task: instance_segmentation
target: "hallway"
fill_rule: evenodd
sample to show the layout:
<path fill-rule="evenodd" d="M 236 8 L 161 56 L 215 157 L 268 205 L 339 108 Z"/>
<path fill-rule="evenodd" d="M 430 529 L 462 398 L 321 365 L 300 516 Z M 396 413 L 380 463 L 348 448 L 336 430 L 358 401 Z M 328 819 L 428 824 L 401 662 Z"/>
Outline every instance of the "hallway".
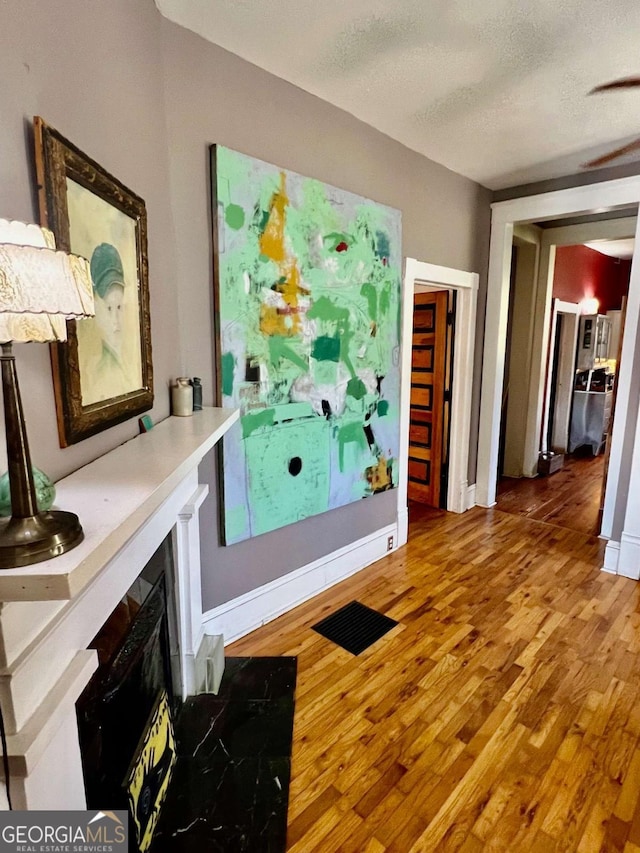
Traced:
<path fill-rule="evenodd" d="M 594 458 L 590 455 L 567 455 L 562 469 L 549 476 L 533 478 L 503 478 L 498 484 L 497 509 L 512 515 L 553 524 L 566 529 L 598 536 L 600 526 L 599 513 L 604 466 L 604 453 Z"/>

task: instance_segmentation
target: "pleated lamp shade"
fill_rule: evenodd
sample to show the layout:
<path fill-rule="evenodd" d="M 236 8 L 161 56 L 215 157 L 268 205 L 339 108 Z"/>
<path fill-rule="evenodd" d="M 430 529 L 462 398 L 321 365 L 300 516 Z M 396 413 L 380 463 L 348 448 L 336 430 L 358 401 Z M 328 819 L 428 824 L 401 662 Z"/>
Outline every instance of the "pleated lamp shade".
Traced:
<path fill-rule="evenodd" d="M 16 341 L 27 342 L 65 341 L 67 337 L 66 320 L 94 316 L 93 290 L 88 260 L 81 257 L 56 250 L 52 231 L 35 225 L 0 219 L 0 342 Z"/>

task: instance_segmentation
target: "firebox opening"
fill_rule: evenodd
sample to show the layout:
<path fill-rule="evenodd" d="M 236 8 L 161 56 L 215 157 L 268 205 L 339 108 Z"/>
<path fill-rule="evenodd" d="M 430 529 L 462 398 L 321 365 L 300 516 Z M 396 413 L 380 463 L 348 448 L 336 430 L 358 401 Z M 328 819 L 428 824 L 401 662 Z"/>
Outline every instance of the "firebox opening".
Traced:
<path fill-rule="evenodd" d="M 132 762 L 160 697 L 166 693 L 171 714 L 175 716 L 180 700 L 173 686 L 179 684 L 178 673 L 172 673 L 172 663 L 177 661 L 177 626 L 173 590 L 173 544 L 171 533 L 159 547 L 134 583 L 100 629 L 89 647 L 98 650 L 99 668 L 77 701 L 76 707 L 87 804 L 89 808 L 128 809 L 127 780 Z"/>

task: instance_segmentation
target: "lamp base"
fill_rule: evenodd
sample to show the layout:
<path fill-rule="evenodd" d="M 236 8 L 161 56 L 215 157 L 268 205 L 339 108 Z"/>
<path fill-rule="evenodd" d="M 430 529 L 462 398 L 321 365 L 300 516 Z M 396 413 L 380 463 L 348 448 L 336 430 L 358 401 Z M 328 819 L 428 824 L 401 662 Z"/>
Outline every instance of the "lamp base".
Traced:
<path fill-rule="evenodd" d="M 48 511 L 24 518 L 12 518 L 0 520 L 0 570 L 27 566 L 59 556 L 77 546 L 85 538 L 77 515 L 64 511 Z"/>

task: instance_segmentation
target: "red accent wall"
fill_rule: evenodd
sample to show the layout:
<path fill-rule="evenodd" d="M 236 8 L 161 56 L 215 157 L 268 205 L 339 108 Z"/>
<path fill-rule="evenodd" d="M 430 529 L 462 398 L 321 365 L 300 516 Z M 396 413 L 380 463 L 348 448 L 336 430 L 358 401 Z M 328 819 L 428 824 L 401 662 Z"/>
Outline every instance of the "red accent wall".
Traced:
<path fill-rule="evenodd" d="M 612 258 L 583 245 L 557 247 L 553 286 L 553 297 L 569 302 L 579 303 L 582 299 L 596 297 L 599 301 L 599 313 L 603 314 L 610 310 L 621 308 L 622 300 L 628 289 L 631 265 L 631 260 L 619 260 Z"/>

